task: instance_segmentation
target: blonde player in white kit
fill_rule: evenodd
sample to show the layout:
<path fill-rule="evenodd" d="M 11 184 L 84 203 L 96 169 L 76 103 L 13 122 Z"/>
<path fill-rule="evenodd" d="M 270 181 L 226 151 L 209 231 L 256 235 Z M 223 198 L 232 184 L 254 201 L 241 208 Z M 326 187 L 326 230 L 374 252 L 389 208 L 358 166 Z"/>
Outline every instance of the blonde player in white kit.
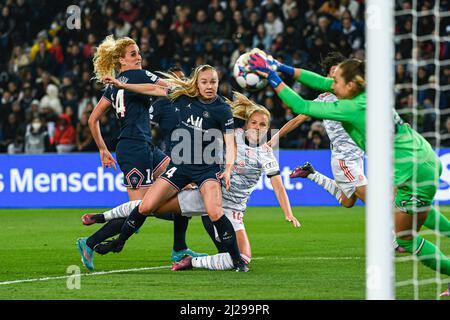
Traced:
<path fill-rule="evenodd" d="M 247 264 L 251 261 L 251 246 L 245 229 L 244 218 L 248 200 L 262 174 L 265 173 L 270 180 L 277 198 L 285 216 L 285 220 L 291 222 L 295 228 L 300 227 L 300 223 L 293 215 L 289 200 L 280 175 L 279 165 L 271 148 L 264 144 L 266 135 L 269 128 L 270 114 L 264 107 L 257 105 L 240 93 L 235 92 L 235 99 L 227 102 L 233 107 L 233 116 L 245 120 L 245 130 L 236 128 L 235 133 L 237 148 L 237 156 L 231 176 L 229 190 L 222 186 L 222 204 L 224 213 L 231 222 L 236 233 L 239 249 L 242 257 Z M 159 214 L 168 212 L 179 213 L 185 216 L 195 216 L 207 214 L 198 188 L 182 191 L 162 205 L 154 214 Z M 179 262 L 173 264 L 172 271 L 196 268 L 204 268 L 214 270 L 228 270 L 233 269 L 233 262 L 229 253 L 220 253 L 215 255 L 194 258 L 187 256 Z M 106 221 L 127 217 L 134 208 L 139 205 L 140 201 L 130 201 L 102 214 Z M 95 251 L 100 253 L 97 246 Z"/>
<path fill-rule="evenodd" d="M 310 163 L 307 163 L 294 169 L 290 176 L 292 178 L 302 177 L 307 178 L 321 186 L 338 200 L 341 205 L 348 208 L 353 207 L 359 197 L 365 203 L 365 196 L 367 181 L 364 171 L 364 153 L 349 136 L 340 122 L 329 120 L 322 120 L 330 140 L 332 154 L 331 159 L 331 164 L 334 180 L 316 171 Z M 274 136 L 268 144 L 274 146 L 277 140 L 296 128 L 310 117 L 303 115 L 299 115 L 285 124 L 276 136 Z M 330 53 L 323 61 L 322 66 L 327 72 L 327 76 L 331 77 L 336 66 L 347 58 L 337 52 Z M 331 102 L 337 101 L 337 97 L 329 91 L 318 96 L 314 101 Z"/>

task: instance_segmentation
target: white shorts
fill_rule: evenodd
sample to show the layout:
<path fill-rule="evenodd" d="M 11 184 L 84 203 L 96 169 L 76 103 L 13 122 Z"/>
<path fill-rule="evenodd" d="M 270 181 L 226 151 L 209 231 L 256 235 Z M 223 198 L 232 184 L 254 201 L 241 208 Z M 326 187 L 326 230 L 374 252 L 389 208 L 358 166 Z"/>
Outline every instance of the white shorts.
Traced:
<path fill-rule="evenodd" d="M 331 161 L 331 165 L 334 178 L 336 183 L 340 187 L 347 198 L 349 198 L 355 193 L 356 187 L 363 186 L 367 185 L 367 179 L 364 173 L 364 163 L 363 158 L 352 160 L 340 160 L 332 157 Z"/>
<path fill-rule="evenodd" d="M 178 193 L 178 199 L 180 206 L 182 216 L 190 217 L 197 216 L 207 215 L 203 200 L 201 195 L 199 189 L 191 189 L 187 190 L 183 190 Z M 225 214 L 232 224 L 234 231 L 245 230 L 243 219 L 245 213 L 227 208 L 223 208 Z"/>

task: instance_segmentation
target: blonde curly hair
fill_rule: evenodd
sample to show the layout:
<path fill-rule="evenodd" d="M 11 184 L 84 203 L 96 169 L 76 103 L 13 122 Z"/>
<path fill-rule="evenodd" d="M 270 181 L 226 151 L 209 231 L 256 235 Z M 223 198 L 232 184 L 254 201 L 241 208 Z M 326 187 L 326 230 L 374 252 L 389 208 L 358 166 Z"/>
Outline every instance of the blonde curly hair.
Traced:
<path fill-rule="evenodd" d="M 110 76 L 114 77 L 120 72 L 121 66 L 119 59 L 120 58 L 125 56 L 125 49 L 130 45 L 135 45 L 136 43 L 134 40 L 128 37 L 118 38 L 120 39 L 114 39 L 113 35 L 108 35 L 103 41 L 96 49 L 93 59 L 94 71 L 94 79 L 98 79 L 96 80 L 99 81 L 106 76 Z"/>

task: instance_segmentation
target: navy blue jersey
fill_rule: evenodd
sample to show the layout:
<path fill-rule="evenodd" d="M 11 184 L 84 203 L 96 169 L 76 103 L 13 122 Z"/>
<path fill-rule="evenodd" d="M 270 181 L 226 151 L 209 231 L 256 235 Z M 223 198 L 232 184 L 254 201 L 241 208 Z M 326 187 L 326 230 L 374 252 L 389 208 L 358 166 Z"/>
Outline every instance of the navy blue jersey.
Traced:
<path fill-rule="evenodd" d="M 159 132 L 162 137 L 163 143 L 161 147 L 166 154 L 170 154 L 171 148 L 171 135 L 173 130 L 177 127 L 180 120 L 179 116 L 179 109 L 170 99 L 166 98 L 160 98 L 154 101 L 149 110 L 150 114 L 150 118 L 151 122 L 156 123 L 159 128 Z"/>
<path fill-rule="evenodd" d="M 196 98 L 191 98 L 186 96 L 182 96 L 174 101 L 173 105 L 179 109 L 179 122 L 175 132 L 172 135 L 172 148 L 171 157 L 174 162 L 197 165 L 209 165 L 213 163 L 218 163 L 219 157 L 223 157 L 223 134 L 228 130 L 234 129 L 234 123 L 231 108 L 219 95 L 212 103 L 205 103 Z"/>
<path fill-rule="evenodd" d="M 151 137 L 149 112 L 149 108 L 152 101 L 152 97 L 145 95 L 117 88 L 109 84 L 102 96 L 112 103 L 120 123 L 120 130 L 119 139 L 126 138 L 138 140 L 143 140 L 151 143 Z M 122 72 L 116 78 L 123 82 L 135 84 L 146 83 L 155 84 L 159 79 L 159 77 L 147 70 L 135 69 L 137 70 L 129 70 Z"/>

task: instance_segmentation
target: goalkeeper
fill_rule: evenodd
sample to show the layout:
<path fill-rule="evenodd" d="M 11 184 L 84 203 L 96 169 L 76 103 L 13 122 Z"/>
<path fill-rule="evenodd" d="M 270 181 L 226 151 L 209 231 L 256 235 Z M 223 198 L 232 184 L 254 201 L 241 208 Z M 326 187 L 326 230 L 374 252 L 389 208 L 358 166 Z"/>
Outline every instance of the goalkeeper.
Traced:
<path fill-rule="evenodd" d="M 252 54 L 249 62 L 250 69 L 267 78 L 269 83 L 283 102 L 291 108 L 295 113 L 307 115 L 317 118 L 334 120 L 342 122 L 344 128 L 361 149 L 365 150 L 366 95 L 365 90 L 365 67 L 362 61 L 354 59 L 349 59 L 339 64 L 334 73 L 332 78 L 327 78 L 306 70 L 288 66 L 270 58 L 266 58 L 258 54 Z M 395 227 L 398 244 L 408 252 L 417 256 L 423 264 L 446 275 L 450 275 L 450 260 L 431 242 L 412 232 L 414 225 L 413 215 L 417 216 L 416 232 L 420 230 L 429 213 L 440 219 L 445 218 L 431 205 L 436 192 L 442 165 L 429 143 L 418 133 L 402 121 L 394 110 L 395 135 L 394 140 L 394 155 L 395 159 L 394 170 L 395 198 Z M 297 94 L 282 81 L 276 71 L 283 72 L 294 77 L 297 81 L 314 89 L 325 92 L 333 92 L 340 100 L 333 102 L 321 102 L 305 100 Z M 417 188 L 413 189 L 413 176 L 415 176 Z M 414 168 L 413 158 L 419 164 Z"/>

